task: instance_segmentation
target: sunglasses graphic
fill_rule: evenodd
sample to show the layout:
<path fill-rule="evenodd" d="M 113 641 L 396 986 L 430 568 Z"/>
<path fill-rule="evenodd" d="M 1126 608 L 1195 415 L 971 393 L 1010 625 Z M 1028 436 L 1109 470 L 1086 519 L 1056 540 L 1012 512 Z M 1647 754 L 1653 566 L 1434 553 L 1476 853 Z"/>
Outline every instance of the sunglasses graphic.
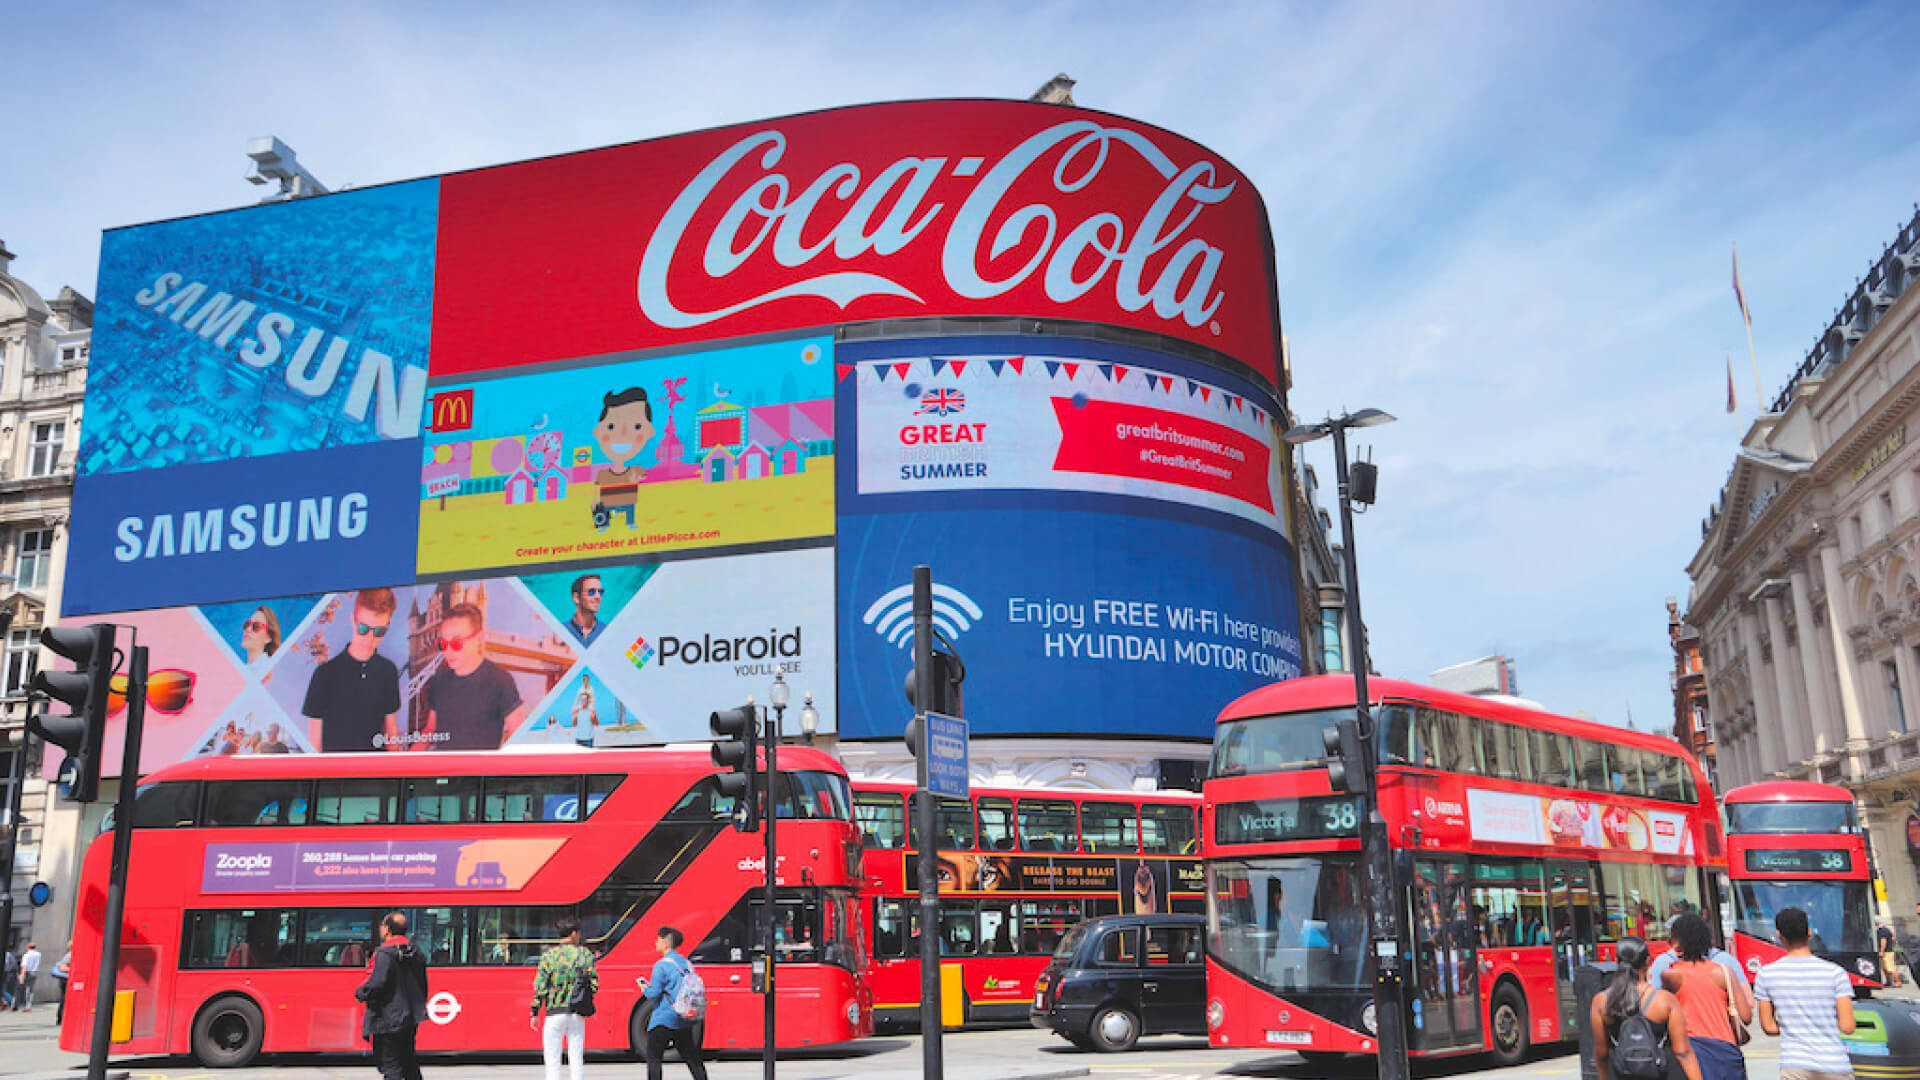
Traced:
<path fill-rule="evenodd" d="M 182 669 L 164 669 L 150 673 L 147 682 L 147 704 L 156 711 L 167 713 L 179 713 L 189 704 L 196 678 L 195 673 Z M 116 714 L 126 709 L 129 680 L 126 674 L 114 674 L 109 685 L 109 714 Z"/>
<path fill-rule="evenodd" d="M 379 638 L 383 638 L 389 628 L 386 626 L 373 626 L 366 624 L 356 624 L 355 629 L 356 634 L 361 635 L 369 635 Z"/>
<path fill-rule="evenodd" d="M 266 632 L 268 627 L 265 621 L 258 619 L 249 619 L 243 625 L 244 631 L 251 632 Z"/>
<path fill-rule="evenodd" d="M 441 650 L 446 651 L 458 650 L 479 636 L 478 632 L 460 637 L 440 637 L 438 642 Z"/>
<path fill-rule="evenodd" d="M 590 596 L 601 596 L 605 594 L 605 589 L 601 587 L 588 587 L 583 590 L 583 594 Z"/>

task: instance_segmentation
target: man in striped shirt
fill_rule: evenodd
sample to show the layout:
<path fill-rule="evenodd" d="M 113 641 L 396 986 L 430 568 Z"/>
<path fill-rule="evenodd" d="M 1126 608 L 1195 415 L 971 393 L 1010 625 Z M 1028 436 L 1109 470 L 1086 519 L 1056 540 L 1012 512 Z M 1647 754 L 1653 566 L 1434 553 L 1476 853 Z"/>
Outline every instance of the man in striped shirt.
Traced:
<path fill-rule="evenodd" d="M 1754 983 L 1761 1025 L 1767 1033 L 1780 1036 L 1780 1080 L 1834 1080 L 1853 1077 L 1853 1069 L 1840 1036 L 1855 1031 L 1851 982 L 1842 968 L 1811 955 L 1808 917 L 1802 909 L 1791 907 L 1781 910 L 1775 918 L 1777 937 L 1786 954 L 1762 969 Z"/>

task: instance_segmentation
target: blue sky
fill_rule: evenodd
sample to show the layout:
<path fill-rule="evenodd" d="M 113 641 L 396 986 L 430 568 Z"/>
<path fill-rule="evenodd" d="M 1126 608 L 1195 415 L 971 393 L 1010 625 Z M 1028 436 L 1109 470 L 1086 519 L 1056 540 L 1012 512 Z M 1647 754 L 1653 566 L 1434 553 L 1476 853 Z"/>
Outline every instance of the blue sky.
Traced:
<path fill-rule="evenodd" d="M 9 13 L 10 61 L 0 100 L 12 122 L 0 168 L 0 237 L 19 257 L 13 270 L 50 296 L 67 283 L 92 296 L 101 229 L 253 202 L 242 151 L 249 136 L 276 133 L 329 185 L 380 183 L 824 106 L 921 96 L 1024 96 L 1057 71 L 1076 77 L 1078 102 L 1166 126 L 1216 149 L 1255 180 L 1273 217 L 1283 318 L 1292 346 L 1298 414 L 1376 405 L 1402 418 L 1368 434 L 1381 469 L 1380 502 L 1358 525 L 1364 592 L 1379 668 L 1405 677 L 1497 650 L 1517 658 L 1522 692 L 1555 708 L 1646 727 L 1670 717 L 1663 598 L 1686 593 L 1685 566 L 1754 404 L 1753 381 L 1729 284 L 1728 242 L 1739 241 L 1762 379 L 1769 400 L 1920 196 L 1920 71 L 1910 61 L 1920 13 L 1913 4 L 1136 4 L 884 5 L 398 4 L 256 5 L 34 4 Z M 1735 357 L 1741 417 L 1724 415 L 1726 353 Z M 1330 478 L 1330 451 L 1321 445 L 1309 457 Z"/>

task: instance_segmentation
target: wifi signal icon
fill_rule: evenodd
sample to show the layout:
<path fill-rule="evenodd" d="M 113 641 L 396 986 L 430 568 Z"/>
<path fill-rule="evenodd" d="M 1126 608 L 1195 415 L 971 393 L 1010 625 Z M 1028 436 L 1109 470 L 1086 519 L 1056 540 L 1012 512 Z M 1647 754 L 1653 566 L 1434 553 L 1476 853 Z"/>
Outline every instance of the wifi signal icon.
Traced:
<path fill-rule="evenodd" d="M 900 648 L 909 647 L 913 631 L 912 608 L 912 584 L 906 584 L 889 591 L 877 599 L 863 615 L 863 623 L 874 627 L 875 631 L 890 644 Z M 966 594 L 951 586 L 935 583 L 932 587 L 932 621 L 935 629 L 950 643 L 984 615 L 983 610 Z"/>

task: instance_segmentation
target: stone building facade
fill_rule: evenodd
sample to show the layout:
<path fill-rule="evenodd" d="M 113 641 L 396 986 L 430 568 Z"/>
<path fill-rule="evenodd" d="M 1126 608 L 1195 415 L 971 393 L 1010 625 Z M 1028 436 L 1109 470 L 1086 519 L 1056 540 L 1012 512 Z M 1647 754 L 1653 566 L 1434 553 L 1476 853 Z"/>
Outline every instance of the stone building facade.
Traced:
<path fill-rule="evenodd" d="M 12 867 L 14 907 L 10 932 L 14 937 L 36 936 L 43 945 L 60 940 L 71 898 L 56 894 L 45 908 L 30 907 L 26 894 L 34 882 L 66 883 L 72 876 L 45 857 L 47 816 L 55 795 L 39 774 L 40 747 L 25 740 L 26 685 L 37 665 L 39 631 L 57 616 L 63 579 L 74 468 L 93 313 L 93 302 L 70 288 L 62 288 L 52 302 L 10 272 L 13 254 L 0 242 L 0 574 L 0 609 L 13 615 L 0 658 L 0 814 L 8 807 L 14 754 L 26 754 L 18 848 Z"/>
<path fill-rule="evenodd" d="M 1920 213 L 1915 214 L 1871 266 L 1787 386 L 1742 438 L 1726 485 L 1702 526 L 1704 538 L 1688 569 L 1693 583 L 1684 622 L 1698 629 L 1721 788 L 1772 777 L 1812 779 L 1854 790 L 1888 894 L 1887 911 L 1909 930 L 1920 891 L 1906 829 L 1920 795 L 1920 507 L 1920 288 Z"/>
<path fill-rule="evenodd" d="M 1691 751 L 1701 763 L 1717 792 L 1722 786 L 1717 764 L 1717 753 L 1709 720 L 1707 685 L 1699 630 L 1681 618 L 1676 598 L 1666 599 L 1670 645 L 1673 651 L 1674 665 L 1670 678 L 1674 712 L 1673 738 Z"/>

